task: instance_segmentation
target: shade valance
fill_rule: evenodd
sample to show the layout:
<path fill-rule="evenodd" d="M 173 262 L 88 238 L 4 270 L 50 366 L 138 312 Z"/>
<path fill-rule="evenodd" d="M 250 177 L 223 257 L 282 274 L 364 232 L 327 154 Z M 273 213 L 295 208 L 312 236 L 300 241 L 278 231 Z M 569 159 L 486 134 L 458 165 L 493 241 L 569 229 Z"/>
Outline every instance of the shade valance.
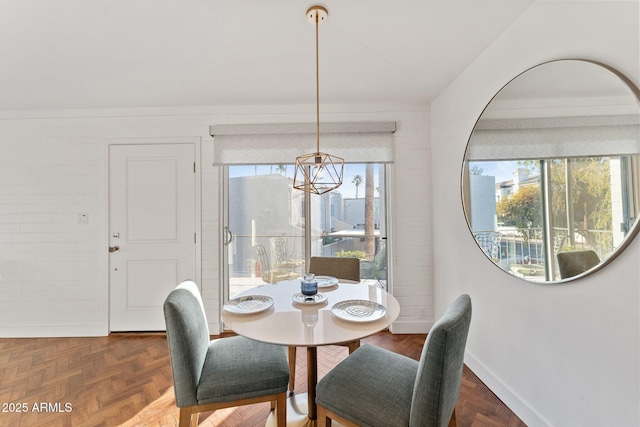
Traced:
<path fill-rule="evenodd" d="M 637 115 L 623 116 L 581 117 L 534 119 L 492 119 L 479 121 L 470 139 L 467 158 L 471 161 L 536 159 L 576 157 L 591 157 L 628 155 L 640 153 L 640 129 Z"/>
<path fill-rule="evenodd" d="M 284 164 L 293 163 L 296 156 L 316 151 L 316 123 L 294 123 L 290 124 L 266 124 L 214 125 L 209 128 L 214 141 L 213 165 L 270 164 Z M 393 134 L 396 129 L 396 122 L 346 122 L 342 123 L 320 123 L 320 138 L 322 151 L 344 158 L 346 163 L 393 163 Z"/>

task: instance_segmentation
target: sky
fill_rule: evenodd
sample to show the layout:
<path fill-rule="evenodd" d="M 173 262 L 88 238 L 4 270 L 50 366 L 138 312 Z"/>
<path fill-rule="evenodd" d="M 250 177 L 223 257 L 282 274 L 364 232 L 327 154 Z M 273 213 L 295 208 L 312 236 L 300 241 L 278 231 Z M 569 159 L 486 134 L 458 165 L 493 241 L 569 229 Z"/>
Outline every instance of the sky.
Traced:
<path fill-rule="evenodd" d="M 474 162 L 470 162 L 470 167 L 477 165 L 482 171 L 482 175 L 495 177 L 497 182 L 507 181 L 513 179 L 513 172 L 517 170 L 520 166 L 517 161 L 478 161 Z M 356 188 L 352 181 L 356 175 L 361 175 L 364 180 L 365 176 L 365 164 L 345 164 L 343 183 L 340 188 L 336 190 L 342 194 L 344 198 L 355 198 L 356 194 Z M 278 165 L 243 165 L 229 167 L 229 174 L 230 178 L 244 176 L 264 175 L 273 173 L 274 174 L 278 173 Z M 379 165 L 375 165 L 374 176 L 374 185 L 376 189 L 379 185 Z M 286 175 L 293 180 L 294 168 L 294 164 L 286 165 Z M 358 198 L 364 198 L 364 181 L 358 190 Z"/>
<path fill-rule="evenodd" d="M 517 161 L 477 161 L 475 162 L 470 162 L 470 167 L 477 165 L 482 171 L 481 175 L 490 176 L 495 176 L 496 180 L 496 183 L 506 181 L 513 179 L 513 174 L 520 166 Z"/>
<path fill-rule="evenodd" d="M 356 175 L 361 175 L 364 182 L 365 176 L 365 164 L 345 164 L 344 169 L 343 183 L 336 191 L 340 192 L 345 198 L 355 198 L 356 194 L 356 187 L 352 181 Z M 233 166 L 229 167 L 229 178 L 245 176 L 263 175 L 273 173 L 278 173 L 278 165 L 246 165 L 244 166 Z M 286 165 L 286 175 L 293 180 L 294 168 L 294 164 Z M 374 174 L 374 186 L 376 189 L 379 185 L 378 173 L 379 169 L 379 165 L 375 165 Z M 358 190 L 358 197 L 363 199 L 365 190 L 363 181 Z M 377 191 L 375 196 L 378 196 Z"/>

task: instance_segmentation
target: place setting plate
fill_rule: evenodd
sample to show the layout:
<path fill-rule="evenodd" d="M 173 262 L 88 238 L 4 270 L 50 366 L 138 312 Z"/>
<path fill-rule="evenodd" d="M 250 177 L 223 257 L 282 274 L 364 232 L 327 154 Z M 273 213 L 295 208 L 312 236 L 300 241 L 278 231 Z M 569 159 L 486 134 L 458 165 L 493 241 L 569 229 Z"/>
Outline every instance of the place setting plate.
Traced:
<path fill-rule="evenodd" d="M 327 296 L 322 293 L 318 293 L 312 296 L 307 296 L 301 293 L 297 293 L 293 295 L 292 300 L 296 303 L 306 305 L 314 305 L 323 303 L 327 300 Z"/>
<path fill-rule="evenodd" d="M 365 300 L 346 300 L 334 304 L 331 310 L 336 317 L 353 322 L 371 322 L 384 317 L 387 312 L 386 307 L 377 303 Z"/>
<path fill-rule="evenodd" d="M 239 314 L 249 314 L 258 313 L 267 310 L 274 304 L 274 300 L 270 296 L 256 295 L 249 296 L 246 296 L 233 299 L 223 306 L 224 310 L 230 313 Z"/>
<path fill-rule="evenodd" d="M 339 281 L 340 280 L 335 277 L 331 276 L 315 276 L 316 279 L 318 284 L 318 288 L 324 288 L 331 287 L 337 285 Z"/>

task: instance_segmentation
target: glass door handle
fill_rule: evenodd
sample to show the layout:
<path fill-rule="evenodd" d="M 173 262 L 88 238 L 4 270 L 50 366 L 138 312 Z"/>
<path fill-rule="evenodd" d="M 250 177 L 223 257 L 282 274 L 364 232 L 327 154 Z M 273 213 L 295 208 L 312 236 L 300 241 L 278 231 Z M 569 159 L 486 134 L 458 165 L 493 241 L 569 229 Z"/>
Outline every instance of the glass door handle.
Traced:
<path fill-rule="evenodd" d="M 224 229 L 225 237 L 224 241 L 224 245 L 227 246 L 232 242 L 234 237 L 232 232 L 231 231 L 228 226 L 225 226 Z"/>

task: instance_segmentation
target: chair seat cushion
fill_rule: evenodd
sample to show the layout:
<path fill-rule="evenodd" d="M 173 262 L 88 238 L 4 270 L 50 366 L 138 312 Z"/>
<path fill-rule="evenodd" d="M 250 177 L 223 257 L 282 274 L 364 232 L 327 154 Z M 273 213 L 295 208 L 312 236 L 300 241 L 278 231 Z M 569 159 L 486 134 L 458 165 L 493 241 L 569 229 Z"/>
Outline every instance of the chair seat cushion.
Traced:
<path fill-rule="evenodd" d="M 288 388 L 289 372 L 285 347 L 268 344 L 248 339 L 244 337 L 237 336 L 210 341 L 200 381 L 197 388 L 197 396 L 198 404 L 217 403 L 262 396 L 285 392 Z"/>
<path fill-rule="evenodd" d="M 418 362 L 404 356 L 367 344 L 357 350 L 339 364 L 318 383 L 316 402 L 331 411 L 362 426 L 408 426 L 413 392 L 418 366 Z"/>

